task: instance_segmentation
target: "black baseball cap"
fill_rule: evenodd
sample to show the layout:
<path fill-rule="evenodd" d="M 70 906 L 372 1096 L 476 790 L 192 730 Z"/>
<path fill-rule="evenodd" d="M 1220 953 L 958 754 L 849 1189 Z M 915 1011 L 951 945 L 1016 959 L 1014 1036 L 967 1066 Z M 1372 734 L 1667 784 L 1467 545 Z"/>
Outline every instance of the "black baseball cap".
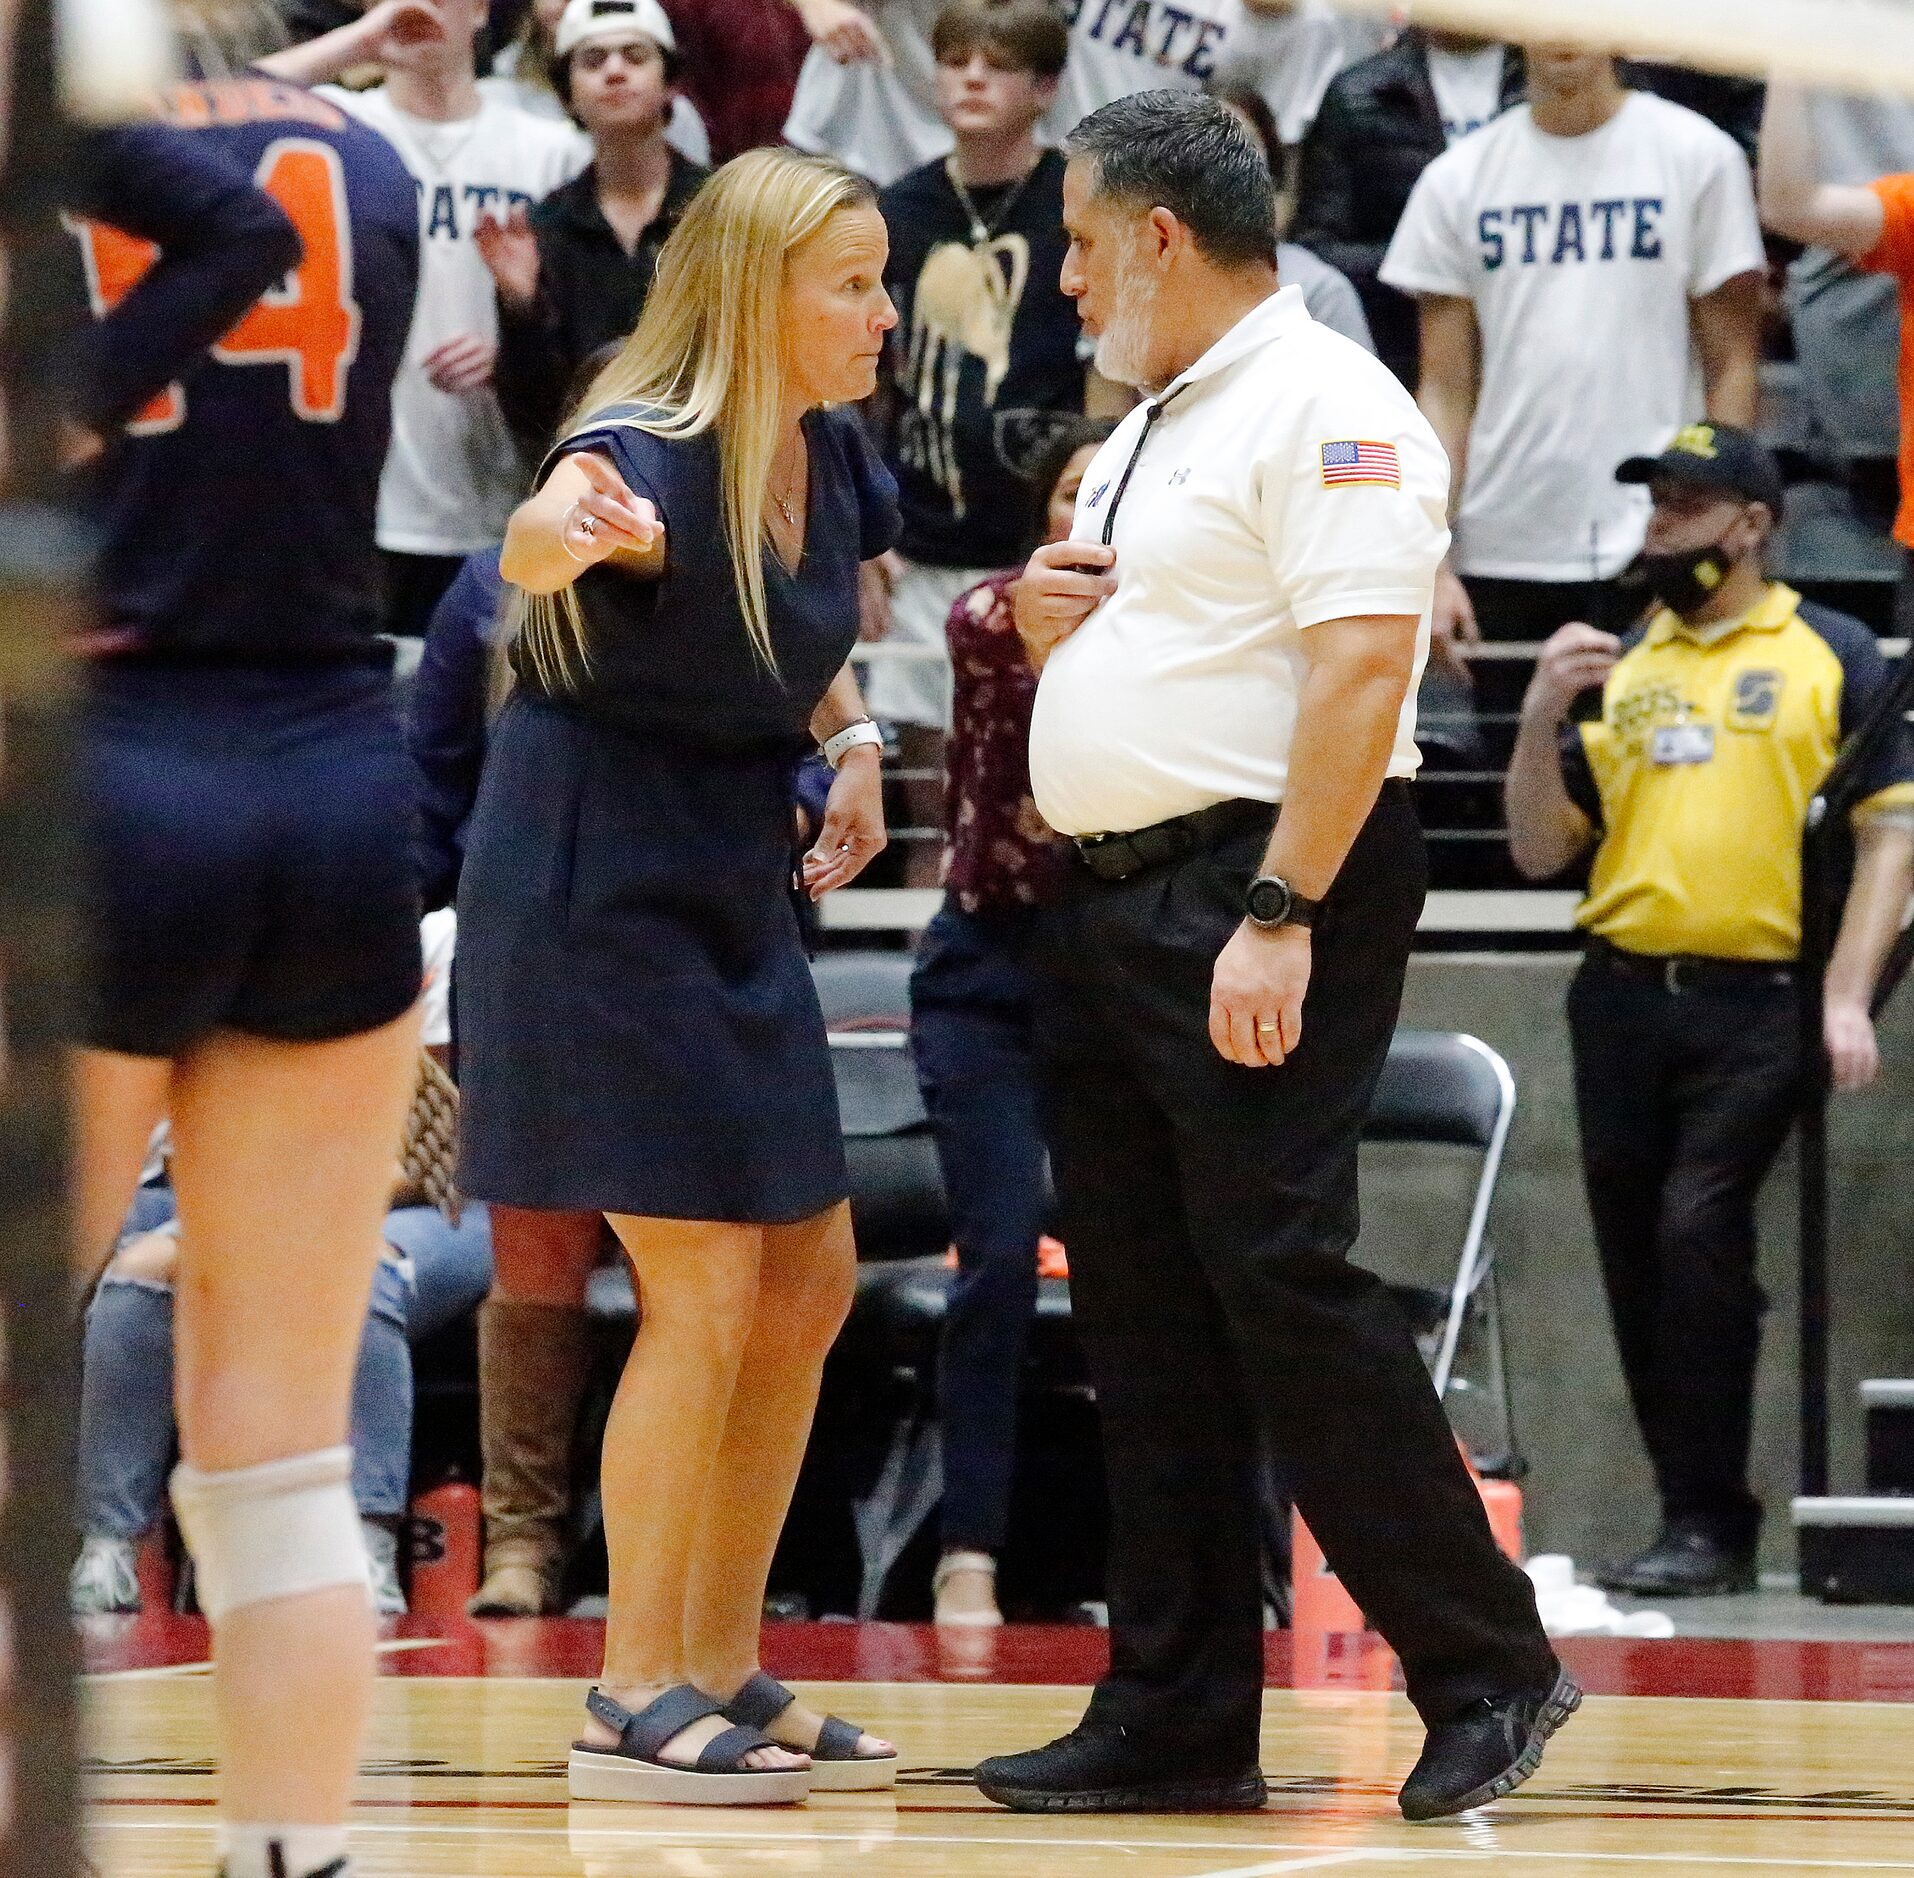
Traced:
<path fill-rule="evenodd" d="M 1775 456 L 1747 430 L 1723 424 L 1697 423 L 1681 429 L 1660 456 L 1635 456 L 1621 463 L 1615 479 L 1623 484 L 1645 484 L 1655 480 L 1678 481 L 1764 503 L 1778 515 L 1784 498 L 1784 482 Z"/>

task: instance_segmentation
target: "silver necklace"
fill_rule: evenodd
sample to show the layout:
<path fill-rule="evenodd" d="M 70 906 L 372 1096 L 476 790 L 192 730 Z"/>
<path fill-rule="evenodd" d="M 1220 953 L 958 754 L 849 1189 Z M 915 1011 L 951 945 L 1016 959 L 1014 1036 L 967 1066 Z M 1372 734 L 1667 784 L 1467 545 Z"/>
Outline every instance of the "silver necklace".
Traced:
<path fill-rule="evenodd" d="M 1042 161 L 1041 157 L 1013 186 L 999 203 L 994 223 L 987 223 L 958 174 L 954 156 L 945 160 L 944 168 L 946 176 L 970 224 L 970 236 L 973 247 L 986 247 L 1006 223 L 1011 213 Z"/>

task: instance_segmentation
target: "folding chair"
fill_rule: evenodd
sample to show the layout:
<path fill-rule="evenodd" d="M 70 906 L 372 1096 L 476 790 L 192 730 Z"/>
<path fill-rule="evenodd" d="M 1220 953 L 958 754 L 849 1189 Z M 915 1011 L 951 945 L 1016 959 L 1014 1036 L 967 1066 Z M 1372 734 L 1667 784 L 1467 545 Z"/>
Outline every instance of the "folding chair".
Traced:
<path fill-rule="evenodd" d="M 1494 1438 L 1471 1458 L 1483 1474 L 1516 1479 L 1527 1467 L 1517 1445 L 1506 1365 L 1496 1257 L 1486 1233 L 1516 1105 L 1515 1079 L 1504 1057 L 1482 1041 L 1464 1033 L 1399 1030 L 1392 1041 L 1364 1137 L 1369 1142 L 1432 1145 L 1468 1151 L 1479 1157 L 1467 1220 L 1453 1278 L 1445 1288 L 1392 1287 L 1411 1316 L 1436 1388 L 1453 1417 L 1467 1398 L 1489 1400 Z M 1479 1339 L 1485 1371 L 1480 1377 L 1462 1375 L 1459 1359 L 1466 1343 Z"/>

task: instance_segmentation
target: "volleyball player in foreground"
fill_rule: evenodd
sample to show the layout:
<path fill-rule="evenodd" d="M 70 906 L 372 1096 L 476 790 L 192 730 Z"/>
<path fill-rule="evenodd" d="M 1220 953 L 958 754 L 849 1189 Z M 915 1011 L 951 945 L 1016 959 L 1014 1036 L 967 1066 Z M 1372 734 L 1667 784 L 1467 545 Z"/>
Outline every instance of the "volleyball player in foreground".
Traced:
<path fill-rule="evenodd" d="M 294 229 L 275 265 L 292 269 L 122 428 L 123 410 L 95 412 L 104 448 L 88 469 L 102 539 L 80 738 L 82 809 L 94 905 L 95 972 L 78 1065 L 78 1254 L 89 1279 L 110 1250 L 155 1123 L 170 1118 L 182 1235 L 178 1296 L 179 1465 L 172 1494 L 213 1636 L 225 1878 L 344 1878 L 345 1820 L 375 1667 L 365 1553 L 349 1483 L 348 1396 L 416 1053 L 420 957 L 406 834 L 410 787 L 381 643 L 372 513 L 418 270 L 413 183 L 385 142 L 303 89 L 255 77 L 179 88 L 145 136 L 198 150 L 200 172 L 224 162 L 239 193 L 257 186 Z M 146 355 L 226 264 L 204 218 L 182 213 L 177 247 L 98 221 L 78 224 L 106 364 Z M 179 179 L 156 165 L 121 219 L 140 227 Z"/>

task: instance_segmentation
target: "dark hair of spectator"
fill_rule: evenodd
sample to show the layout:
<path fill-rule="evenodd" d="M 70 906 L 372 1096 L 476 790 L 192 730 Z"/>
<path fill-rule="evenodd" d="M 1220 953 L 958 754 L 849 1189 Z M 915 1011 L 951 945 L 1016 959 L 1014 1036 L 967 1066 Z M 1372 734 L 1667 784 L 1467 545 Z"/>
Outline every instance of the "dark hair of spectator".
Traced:
<path fill-rule="evenodd" d="M 1262 94 L 1250 84 L 1234 81 L 1223 81 L 1207 84 L 1207 93 L 1235 112 L 1251 126 L 1268 165 L 1276 194 L 1280 198 L 1287 186 L 1289 162 L 1274 116 Z"/>
<path fill-rule="evenodd" d="M 1068 155 L 1092 159 L 1096 165 L 1095 194 L 1135 208 L 1141 214 L 1163 207 L 1189 230 L 1197 247 L 1211 262 L 1223 267 L 1269 264 L 1276 244 L 1275 191 L 1269 168 L 1247 130 L 1221 101 L 1204 95 L 1157 90 L 1137 93 L 1105 105 L 1083 119 L 1065 141 Z"/>
<path fill-rule="evenodd" d="M 1065 16 L 1053 0 L 954 0 L 939 11 L 931 29 L 931 47 L 938 63 L 962 63 L 978 50 L 1001 69 L 1025 72 L 1041 79 L 1056 78 L 1063 70 L 1068 56 L 1069 30 Z"/>
<path fill-rule="evenodd" d="M 1071 460 L 1083 447 L 1104 442 L 1116 429 L 1116 420 L 1073 414 L 1062 419 L 1055 430 L 1028 460 L 1024 469 L 1028 494 L 1025 539 L 1019 559 L 1027 560 L 1047 538 L 1049 503 Z"/>

